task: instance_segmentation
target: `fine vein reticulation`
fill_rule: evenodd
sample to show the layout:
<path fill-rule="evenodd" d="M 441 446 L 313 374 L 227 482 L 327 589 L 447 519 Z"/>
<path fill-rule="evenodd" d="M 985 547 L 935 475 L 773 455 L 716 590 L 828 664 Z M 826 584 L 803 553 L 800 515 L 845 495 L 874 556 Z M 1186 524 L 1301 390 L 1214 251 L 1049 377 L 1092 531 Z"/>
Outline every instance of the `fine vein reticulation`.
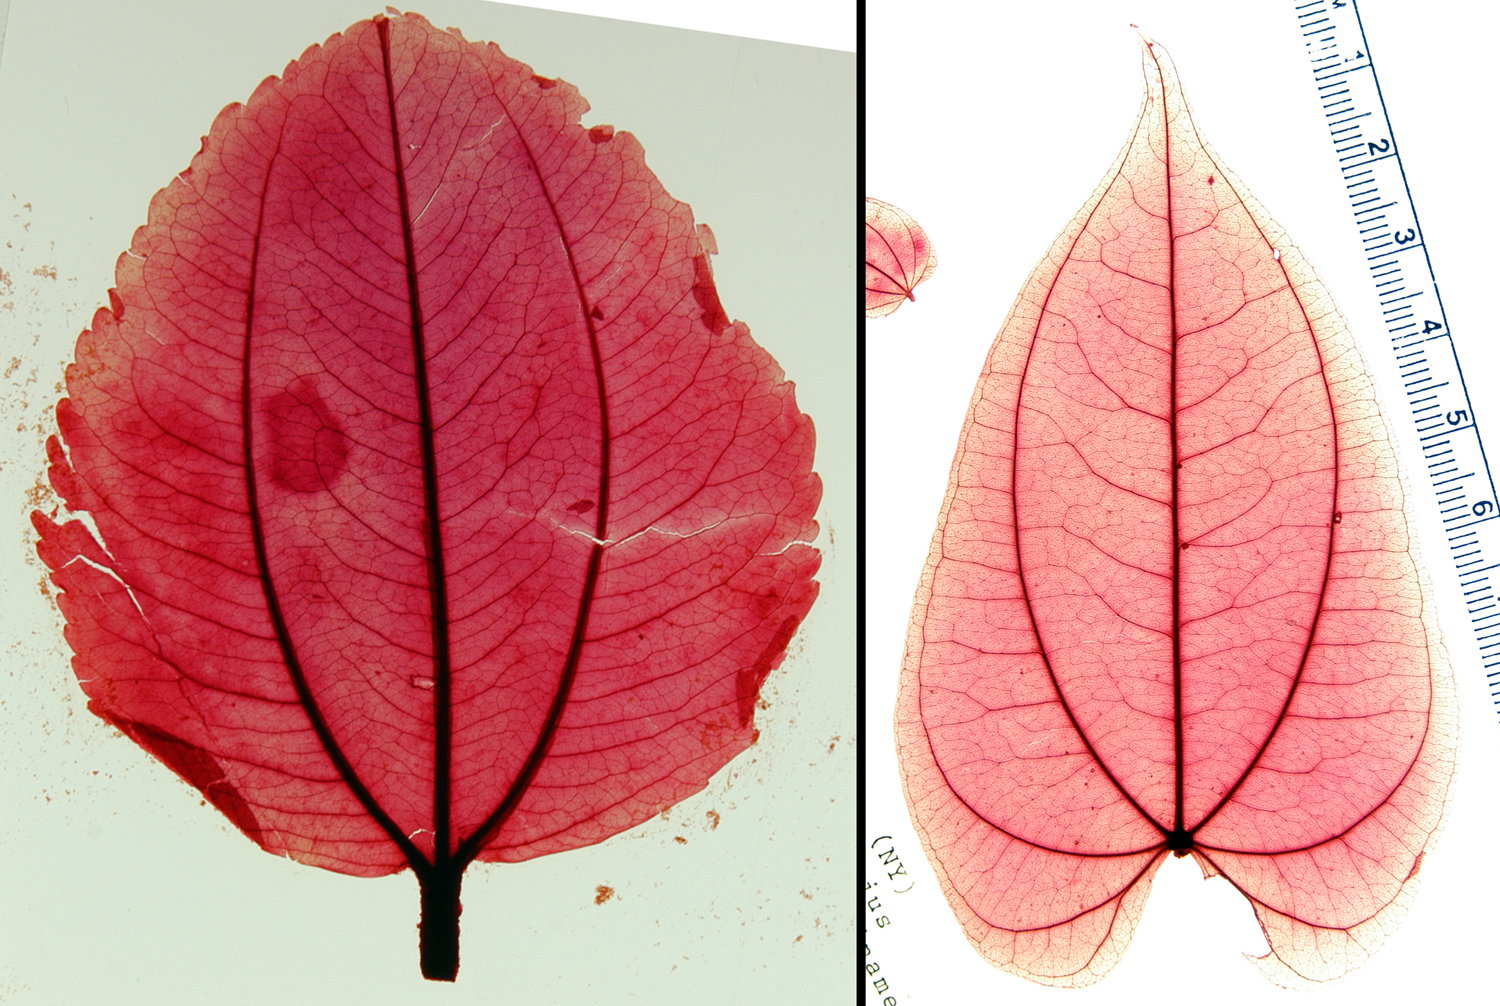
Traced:
<path fill-rule="evenodd" d="M 910 623 L 895 728 L 909 810 L 949 902 L 971 943 L 995 966 L 1045 984 L 1075 986 L 1099 981 L 1126 949 L 1155 872 L 1167 855 L 1193 856 L 1207 876 L 1221 875 L 1250 901 L 1271 949 L 1258 963 L 1271 979 L 1290 986 L 1333 980 L 1365 961 L 1400 919 L 1442 819 L 1453 767 L 1456 719 L 1446 660 L 1412 542 L 1394 453 L 1353 340 L 1303 257 L 1199 136 L 1165 51 L 1143 40 L 1146 95 L 1140 119 L 1113 169 L 1035 269 L 996 340 L 975 391 Z"/>
<path fill-rule="evenodd" d="M 473 859 L 514 861 L 601 841 L 691 794 L 754 740 L 755 698 L 818 593 L 812 429 L 775 362 L 721 308 L 707 263 L 714 239 L 653 177 L 633 136 L 578 123 L 588 104 L 569 86 L 415 16 L 391 13 L 329 38 L 218 117 L 192 165 L 159 194 L 117 269 L 117 288 L 79 341 L 49 451 L 51 482 L 70 510 L 90 513 L 98 538 L 81 522 L 34 514 L 90 708 L 165 761 L 266 850 L 339 872 L 371 877 L 411 867 L 421 885 L 423 974 L 450 981 L 457 974 L 459 889 Z"/>

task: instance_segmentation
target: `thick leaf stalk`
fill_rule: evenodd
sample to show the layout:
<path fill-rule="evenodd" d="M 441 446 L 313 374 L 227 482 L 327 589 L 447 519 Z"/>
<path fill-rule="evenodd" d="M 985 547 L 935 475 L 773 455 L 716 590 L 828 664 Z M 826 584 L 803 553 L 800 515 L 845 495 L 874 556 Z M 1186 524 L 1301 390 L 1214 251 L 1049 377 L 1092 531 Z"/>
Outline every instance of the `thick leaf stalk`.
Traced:
<path fill-rule="evenodd" d="M 423 977 L 430 980 L 455 981 L 459 960 L 459 919 L 462 909 L 460 897 L 463 869 L 441 866 L 419 877 L 421 916 L 419 926 L 420 964 Z"/>

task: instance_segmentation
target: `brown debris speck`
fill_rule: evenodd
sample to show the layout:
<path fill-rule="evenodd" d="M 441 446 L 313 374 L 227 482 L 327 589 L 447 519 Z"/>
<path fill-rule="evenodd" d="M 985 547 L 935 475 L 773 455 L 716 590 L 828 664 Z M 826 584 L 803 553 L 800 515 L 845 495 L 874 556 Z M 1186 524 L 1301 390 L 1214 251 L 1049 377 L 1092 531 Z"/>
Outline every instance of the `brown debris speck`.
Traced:
<path fill-rule="evenodd" d="M 26 499 L 28 507 L 33 509 L 40 508 L 52 497 L 52 488 L 38 476 L 31 488 L 26 491 Z"/>
<path fill-rule="evenodd" d="M 615 892 L 613 888 L 606 885 L 598 885 L 596 888 L 596 896 L 593 902 L 597 905 L 601 905 L 613 897 Z"/>

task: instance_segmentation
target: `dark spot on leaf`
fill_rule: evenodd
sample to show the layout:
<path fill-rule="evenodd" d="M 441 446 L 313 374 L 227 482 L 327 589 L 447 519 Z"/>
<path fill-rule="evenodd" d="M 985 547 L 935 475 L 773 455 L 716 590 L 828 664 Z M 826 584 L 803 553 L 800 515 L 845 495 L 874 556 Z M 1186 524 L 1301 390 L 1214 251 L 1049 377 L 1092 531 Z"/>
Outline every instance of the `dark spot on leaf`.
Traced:
<path fill-rule="evenodd" d="M 715 335 L 720 334 L 730 323 L 722 307 L 713 282 L 711 269 L 706 255 L 701 254 L 694 257 L 695 280 L 692 293 L 701 311 L 701 316 L 704 322 Z"/>
<path fill-rule="evenodd" d="M 590 310 L 590 316 L 596 320 L 603 320 L 605 316 L 601 309 L 596 305 Z"/>
<path fill-rule="evenodd" d="M 272 480 L 299 494 L 328 490 L 347 467 L 350 442 L 343 425 L 332 413 L 318 392 L 316 378 L 303 377 L 272 397 L 265 405 L 267 420 L 267 452 L 270 458 L 269 474 Z"/>
<path fill-rule="evenodd" d="M 556 79 L 550 79 L 537 75 L 533 75 L 532 79 L 537 85 L 543 89 L 550 89 L 556 86 L 558 82 Z"/>
<path fill-rule="evenodd" d="M 799 622 L 798 618 L 789 616 L 783 620 L 776 633 L 754 664 L 739 671 L 736 681 L 737 705 L 740 727 L 748 726 L 752 718 L 759 689 L 772 668 L 778 663 Z"/>
<path fill-rule="evenodd" d="M 600 124 L 590 128 L 588 134 L 592 142 L 596 144 L 604 143 L 611 139 L 614 134 L 614 130 L 613 126 Z"/>
<path fill-rule="evenodd" d="M 590 500 L 580 500 L 570 505 L 567 509 L 570 512 L 580 515 L 586 513 L 594 508 L 594 501 Z"/>

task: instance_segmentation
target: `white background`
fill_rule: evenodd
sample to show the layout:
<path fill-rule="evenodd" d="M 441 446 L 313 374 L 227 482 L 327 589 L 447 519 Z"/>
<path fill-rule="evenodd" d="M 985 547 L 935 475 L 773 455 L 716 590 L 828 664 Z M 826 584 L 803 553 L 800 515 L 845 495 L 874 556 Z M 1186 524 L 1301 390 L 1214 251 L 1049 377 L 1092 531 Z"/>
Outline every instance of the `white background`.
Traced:
<path fill-rule="evenodd" d="M 1421 549 L 1434 584 L 1461 700 L 1462 746 L 1446 831 L 1423 865 L 1420 890 L 1408 919 L 1371 963 L 1342 984 L 1297 997 L 1268 983 L 1240 954 L 1265 950 L 1248 904 L 1219 880 L 1205 883 L 1191 860 L 1169 860 L 1160 871 L 1134 942 L 1105 981 L 1080 993 L 1047 989 L 991 968 L 970 948 L 943 900 L 910 825 L 897 781 L 890 723 L 906 623 L 970 394 L 989 346 L 1026 276 L 1102 178 L 1136 119 L 1143 90 L 1134 22 L 1171 51 L 1201 132 L 1306 254 L 1345 314 L 1381 387 L 1387 420 L 1401 440 L 1412 433 L 1311 78 L 1292 2 L 1229 4 L 1155 1 L 993 5 L 941 0 L 919 6 L 869 0 L 867 36 L 867 193 L 904 208 L 926 228 L 940 260 L 935 275 L 894 316 L 870 321 L 867 332 L 867 835 L 890 835 L 915 886 L 899 895 L 867 849 L 865 863 L 883 907 L 863 920 L 870 953 L 899 1003 L 1184 1002 L 1412 1003 L 1436 993 L 1457 993 L 1457 1001 L 1492 1001 L 1500 878 L 1491 858 L 1500 827 L 1500 724 L 1490 700 L 1414 445 L 1400 444 L 1418 510 Z M 1500 413 L 1490 408 L 1497 378 L 1493 294 L 1500 265 L 1490 209 L 1495 148 L 1494 7 L 1362 0 L 1360 10 L 1448 316 L 1493 459 L 1500 450 Z"/>
<path fill-rule="evenodd" d="M 0 545 L 0 1001 L 22 1003 L 364 1003 L 815 1002 L 847 999 L 855 941 L 848 880 L 854 872 L 853 507 L 854 95 L 852 54 L 557 16 L 468 0 L 430 0 L 420 11 L 577 86 L 594 108 L 585 120 L 635 132 L 657 176 L 717 234 L 716 280 L 723 303 L 781 363 L 818 430 L 817 470 L 823 478 L 821 596 L 765 690 L 758 744 L 669 814 L 597 846 L 517 864 L 474 864 L 464 878 L 460 973 L 455 986 L 421 981 L 416 951 L 417 887 L 410 874 L 355 880 L 264 854 L 164 767 L 84 710 L 26 517 L 33 505 L 48 507 L 42 446 L 74 339 L 111 287 L 114 265 L 153 194 L 189 161 L 215 114 L 313 44 L 380 9 L 379 0 L 259 0 L 255 2 L 12 0 L 0 68 Z M 596 12 L 852 50 L 852 9 L 824 0 L 729 13 L 657 0 L 592 5 Z M 596 886 L 611 885 L 616 896 L 596 906 Z"/>

